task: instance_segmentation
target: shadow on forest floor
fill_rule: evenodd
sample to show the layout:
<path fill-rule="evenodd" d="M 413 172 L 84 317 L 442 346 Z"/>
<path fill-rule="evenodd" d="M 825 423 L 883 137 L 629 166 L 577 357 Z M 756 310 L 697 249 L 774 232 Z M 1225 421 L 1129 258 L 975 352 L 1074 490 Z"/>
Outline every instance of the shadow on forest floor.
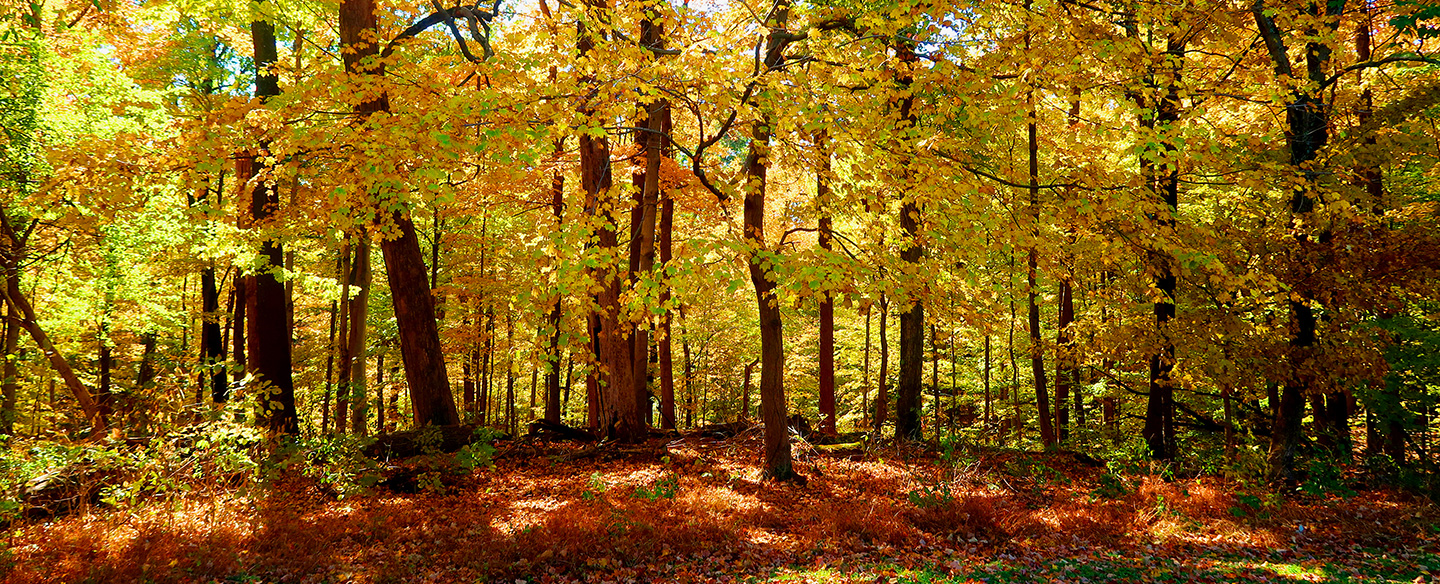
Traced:
<path fill-rule="evenodd" d="M 496 466 L 428 485 L 431 491 L 408 495 L 378 489 L 338 501 L 307 479 L 279 480 L 257 498 L 179 496 L 120 509 L 93 509 L 64 519 L 15 525 L 0 564 L 8 569 L 6 582 L 687 582 L 779 580 L 801 582 L 1036 582 L 1270 581 L 1420 582 L 1440 575 L 1433 508 L 1391 493 L 1371 492 L 1349 499 L 1268 499 L 1262 511 L 1242 504 L 1236 485 L 1214 478 L 1162 481 L 1152 477 L 1116 478 L 1066 455 L 984 451 L 962 465 L 944 465 L 920 451 L 837 457 L 801 449 L 797 467 L 810 478 L 806 486 L 760 482 L 751 444 L 692 438 L 625 455 L 564 462 L 565 448 L 501 459 Z"/>

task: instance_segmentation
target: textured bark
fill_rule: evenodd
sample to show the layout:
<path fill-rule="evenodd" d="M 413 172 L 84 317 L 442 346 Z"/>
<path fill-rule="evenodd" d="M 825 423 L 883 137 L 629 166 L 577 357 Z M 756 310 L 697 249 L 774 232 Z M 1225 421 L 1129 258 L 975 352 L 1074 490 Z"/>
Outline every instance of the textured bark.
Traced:
<path fill-rule="evenodd" d="M 747 260 L 751 282 L 754 287 L 760 327 L 761 347 L 760 405 L 762 422 L 765 426 L 765 475 L 776 480 L 789 480 L 797 476 L 792 467 L 783 378 L 784 372 L 784 355 L 782 321 L 776 293 L 776 282 L 766 270 L 767 256 L 778 252 L 770 249 L 766 242 L 765 226 L 766 184 L 772 129 L 769 111 L 758 100 L 753 104 L 761 109 L 761 117 L 752 124 L 751 139 L 745 162 L 744 236 L 750 248 Z M 764 71 L 774 70 L 782 64 L 789 36 L 786 30 L 790 6 L 788 0 L 779 0 L 771 13 L 763 63 Z"/>
<path fill-rule="evenodd" d="M 1146 415 L 1142 433 L 1152 457 L 1162 460 L 1173 459 L 1177 454 L 1174 417 L 1175 412 L 1174 387 L 1172 373 L 1175 361 L 1175 348 L 1169 333 L 1169 323 L 1176 315 L 1175 303 L 1177 283 L 1172 257 L 1160 251 L 1151 251 L 1151 258 L 1155 287 L 1162 295 L 1154 305 L 1156 329 L 1162 341 L 1159 350 L 1150 356 Z M 1161 73 L 1166 77 L 1165 95 L 1159 100 L 1155 124 L 1162 135 L 1172 134 L 1179 119 L 1180 98 L 1178 94 L 1184 47 L 1174 34 L 1167 41 L 1167 62 L 1172 69 Z M 1175 231 L 1179 180 L 1178 161 L 1159 167 L 1143 162 L 1142 174 L 1152 179 L 1152 190 L 1161 199 L 1163 215 L 1150 217 L 1160 231 L 1168 235 Z M 1168 161 L 1175 156 L 1176 148 L 1167 136 L 1160 144 Z"/>
<path fill-rule="evenodd" d="M 273 433 L 295 434 L 299 431 L 292 376 L 290 323 L 285 286 L 276 276 L 283 268 L 284 256 L 282 244 L 275 238 L 262 241 L 259 256 L 264 260 L 253 277 L 253 287 L 247 291 L 247 368 L 260 379 L 265 389 L 258 395 L 263 419 Z M 248 213 L 252 228 L 266 229 L 277 213 L 279 204 L 278 193 L 266 161 L 268 141 L 260 139 L 255 155 L 239 159 L 239 183 L 249 186 Z M 276 69 L 277 51 L 273 24 L 259 19 L 250 23 L 256 67 L 255 94 L 263 103 L 280 94 Z"/>
<path fill-rule="evenodd" d="M 899 370 L 896 411 L 896 439 L 922 440 L 922 425 L 921 420 L 925 325 L 922 300 L 917 294 L 909 294 L 903 310 L 900 314 Z M 900 128 L 913 131 L 917 117 L 913 111 L 913 95 L 908 91 L 912 80 L 911 68 L 919 61 L 910 42 L 902 42 L 895 45 L 895 51 L 901 67 L 896 80 L 906 96 L 899 104 Z M 923 251 L 918 240 L 920 207 L 912 195 L 902 200 L 899 221 L 903 237 L 904 247 L 900 254 L 902 262 L 913 265 L 920 261 Z M 905 169 L 902 173 L 904 183 L 909 184 L 910 172 Z M 901 145 L 901 151 L 909 150 L 909 145 Z"/>
<path fill-rule="evenodd" d="M 368 407 L 365 367 L 366 358 L 368 304 L 371 281 L 370 250 L 369 239 L 365 234 L 356 235 L 352 251 L 351 270 L 348 283 L 356 290 L 350 301 L 347 341 L 348 345 L 350 391 L 351 399 L 351 426 L 354 433 L 362 436 L 366 434 L 366 422 Z"/>
<path fill-rule="evenodd" d="M 393 220 L 399 229 L 400 238 L 383 240 L 380 247 L 387 267 L 387 278 L 391 290 L 397 324 L 400 349 L 412 404 L 414 426 L 459 424 L 459 418 L 449 384 L 436 322 L 434 302 L 426 277 L 424 263 L 413 223 L 401 211 L 395 211 Z"/>
<path fill-rule="evenodd" d="M 388 283 L 391 289 L 401 354 L 412 403 L 413 422 L 416 426 L 457 424 L 459 419 L 449 383 L 439 336 L 435 300 L 427 277 L 425 261 L 414 224 L 406 209 L 395 209 L 390 218 L 399 236 L 383 238 L 380 245 L 386 268 Z M 373 37 L 376 27 L 375 4 L 373 0 L 342 0 L 340 8 L 340 42 L 349 49 L 343 52 L 347 72 L 353 75 L 384 75 L 383 65 L 371 58 L 379 53 Z M 383 95 L 356 106 L 357 119 L 389 110 L 388 98 Z M 364 402 L 364 393 L 359 393 L 360 403 Z"/>

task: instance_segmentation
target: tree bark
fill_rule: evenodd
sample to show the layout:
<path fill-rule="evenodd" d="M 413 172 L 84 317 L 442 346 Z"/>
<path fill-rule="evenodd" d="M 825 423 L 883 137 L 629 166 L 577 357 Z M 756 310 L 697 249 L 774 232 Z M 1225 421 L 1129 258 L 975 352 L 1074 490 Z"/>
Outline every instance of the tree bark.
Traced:
<path fill-rule="evenodd" d="M 899 374 L 896 410 L 896 438 L 918 441 L 923 437 L 921 421 L 925 324 L 923 305 L 920 295 L 912 292 L 906 295 L 905 309 L 900 313 Z M 917 119 L 913 109 L 913 93 L 909 90 L 912 82 L 912 69 L 919 61 L 910 42 L 900 42 L 895 45 L 895 51 L 901 66 L 897 76 L 898 84 L 906 96 L 899 104 L 899 124 L 904 130 L 914 131 Z M 917 265 L 924 254 L 919 242 L 919 205 L 913 195 L 902 198 L 899 221 L 904 249 L 900 253 L 902 263 Z M 911 173 L 906 169 L 901 173 L 907 184 Z M 908 143 L 901 146 L 902 152 L 910 149 Z M 907 157 L 902 157 L 901 164 L 909 164 Z"/>
<path fill-rule="evenodd" d="M 268 428 L 274 433 L 295 434 L 299 431 L 292 376 L 290 323 L 284 285 L 276 275 L 283 271 L 284 253 L 279 239 L 271 238 L 262 242 L 259 254 L 264 261 L 253 278 L 253 289 L 247 295 L 248 329 L 248 367 L 263 383 L 259 397 L 262 415 Z M 239 159 L 239 183 L 251 188 L 248 206 L 251 228 L 266 229 L 275 218 L 279 204 L 278 192 L 267 162 L 268 140 L 261 138 L 254 155 Z M 268 20 L 251 21 L 251 34 L 256 64 L 255 95 L 263 103 L 279 95 L 276 42 L 273 25 Z"/>
<path fill-rule="evenodd" d="M 836 435 L 836 408 L 834 356 L 834 304 L 831 292 L 827 289 L 823 293 L 819 308 L 819 364 L 818 380 L 820 425 L 819 430 L 823 434 L 832 436 Z M 827 132 L 823 129 L 815 132 L 814 141 L 820 157 L 817 179 L 818 243 L 819 247 L 826 252 L 832 251 L 833 221 L 831 216 L 832 194 L 830 184 L 832 172 Z"/>
<path fill-rule="evenodd" d="M 1303 282 L 1315 270 L 1307 256 L 1315 246 L 1328 243 L 1329 232 L 1319 233 L 1318 241 L 1309 234 L 1308 219 L 1315 209 L 1311 192 L 1324 170 L 1311 164 L 1329 141 L 1329 105 L 1324 102 L 1324 91 L 1332 48 L 1319 41 L 1307 41 L 1305 53 L 1305 73 L 1308 83 L 1295 84 L 1285 108 L 1288 127 L 1286 138 L 1290 153 L 1290 163 L 1301 180 L 1292 193 L 1291 206 L 1292 261 L 1301 278 L 1294 288 L 1290 306 L 1292 335 L 1287 358 L 1290 374 L 1283 386 L 1275 419 L 1269 456 L 1271 478 L 1293 483 L 1299 479 L 1295 465 L 1302 438 L 1301 417 L 1304 411 L 1304 402 L 1314 383 L 1313 375 L 1305 370 L 1307 362 L 1312 359 L 1317 339 L 1316 316 L 1310 303 L 1315 294 Z M 1256 0 L 1252 11 L 1259 32 L 1274 65 L 1277 82 L 1288 84 L 1296 77 L 1281 33 L 1266 10 L 1264 0 Z M 1324 4 L 1311 3 L 1308 10 L 1311 17 L 1323 17 L 1327 27 L 1334 30 L 1345 7 L 1345 0 L 1333 0 Z M 1317 39 L 1319 30 L 1306 30 L 1306 36 Z M 1310 94 L 1311 86 L 1323 89 L 1317 94 Z"/>
<path fill-rule="evenodd" d="M 348 346 L 350 391 L 351 397 L 352 431 L 359 436 L 366 436 L 366 423 L 368 404 L 365 369 L 366 357 L 368 304 L 371 281 L 370 252 L 369 237 L 362 233 L 357 236 L 352 251 L 351 271 L 348 283 L 357 290 L 350 302 L 347 342 Z"/>
<path fill-rule="evenodd" d="M 761 376 L 760 381 L 761 419 L 765 427 L 765 475 L 776 480 L 791 480 L 797 476 L 792 467 L 783 378 L 784 372 L 784 342 L 780 309 L 775 291 L 777 286 L 766 265 L 774 262 L 780 251 L 768 248 L 765 232 L 766 183 L 772 132 L 772 122 L 769 109 L 757 99 L 751 104 L 761 110 L 761 117 L 752 124 L 751 139 L 745 162 L 744 236 L 750 249 L 747 258 L 750 277 L 755 290 L 761 337 Z M 775 70 L 782 65 L 789 35 L 786 30 L 790 7 L 789 0 L 778 0 L 769 20 L 763 66 L 765 71 Z"/>
<path fill-rule="evenodd" d="M 427 277 L 425 262 L 414 224 L 406 210 L 397 207 L 392 213 L 391 220 L 399 237 L 383 238 L 380 245 L 392 296 L 401 354 L 412 403 L 413 422 L 414 426 L 459 424 L 459 418 L 448 381 L 448 376 L 439 337 L 435 300 Z M 383 65 L 371 58 L 378 54 L 378 46 L 366 36 L 374 34 L 377 20 L 374 0 L 342 0 L 340 11 L 341 43 L 350 49 L 343 54 L 347 71 L 352 75 L 384 75 Z M 384 95 L 361 104 L 356 109 L 357 118 L 364 118 L 376 112 L 389 111 L 389 100 Z"/>
<path fill-rule="evenodd" d="M 1158 352 L 1150 355 L 1148 396 L 1145 423 L 1141 431 L 1153 458 L 1168 461 L 1176 456 L 1174 415 L 1175 407 L 1172 374 L 1175 361 L 1175 348 L 1169 332 L 1169 323 L 1176 315 L 1176 294 L 1177 282 L 1172 258 L 1161 250 L 1150 252 L 1156 287 L 1162 295 L 1154 305 L 1155 325 L 1162 342 Z M 1163 137 L 1161 147 L 1167 161 L 1162 170 L 1147 162 L 1142 163 L 1142 173 L 1154 178 L 1151 189 L 1161 198 L 1163 215 L 1150 217 L 1162 234 L 1171 235 L 1175 232 L 1178 203 L 1178 161 L 1172 160 L 1177 150 L 1170 136 L 1177 130 L 1180 103 L 1178 94 L 1184 48 L 1175 34 L 1170 34 L 1167 41 L 1167 63 L 1165 95 L 1159 100 L 1155 123 L 1141 121 L 1157 127 Z"/>

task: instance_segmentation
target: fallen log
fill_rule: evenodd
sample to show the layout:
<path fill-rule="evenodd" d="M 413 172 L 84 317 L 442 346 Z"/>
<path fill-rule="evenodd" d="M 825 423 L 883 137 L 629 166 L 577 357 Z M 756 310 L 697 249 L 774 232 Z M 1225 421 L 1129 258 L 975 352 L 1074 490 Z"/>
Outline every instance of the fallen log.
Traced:
<path fill-rule="evenodd" d="M 433 454 L 455 452 L 475 441 L 479 427 L 472 425 L 449 425 L 445 426 L 431 426 L 381 435 L 362 451 L 366 456 L 379 460 L 387 460 L 412 457 L 424 454 Z"/>
<path fill-rule="evenodd" d="M 542 419 L 528 423 L 526 436 L 546 440 L 561 441 L 593 442 L 598 441 L 599 437 L 588 431 L 576 428 L 563 424 L 551 422 Z"/>

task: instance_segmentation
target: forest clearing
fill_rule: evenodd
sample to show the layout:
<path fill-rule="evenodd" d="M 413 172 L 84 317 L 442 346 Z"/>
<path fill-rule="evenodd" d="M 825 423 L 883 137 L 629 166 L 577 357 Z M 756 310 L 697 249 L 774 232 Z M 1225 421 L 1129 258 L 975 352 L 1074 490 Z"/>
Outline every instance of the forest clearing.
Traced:
<path fill-rule="evenodd" d="M 0 524 L 0 568 L 11 582 L 463 582 L 838 581 L 871 582 L 1436 581 L 1440 442 L 1440 5 L 1422 0 L 458 0 L 0 0 Z"/>

